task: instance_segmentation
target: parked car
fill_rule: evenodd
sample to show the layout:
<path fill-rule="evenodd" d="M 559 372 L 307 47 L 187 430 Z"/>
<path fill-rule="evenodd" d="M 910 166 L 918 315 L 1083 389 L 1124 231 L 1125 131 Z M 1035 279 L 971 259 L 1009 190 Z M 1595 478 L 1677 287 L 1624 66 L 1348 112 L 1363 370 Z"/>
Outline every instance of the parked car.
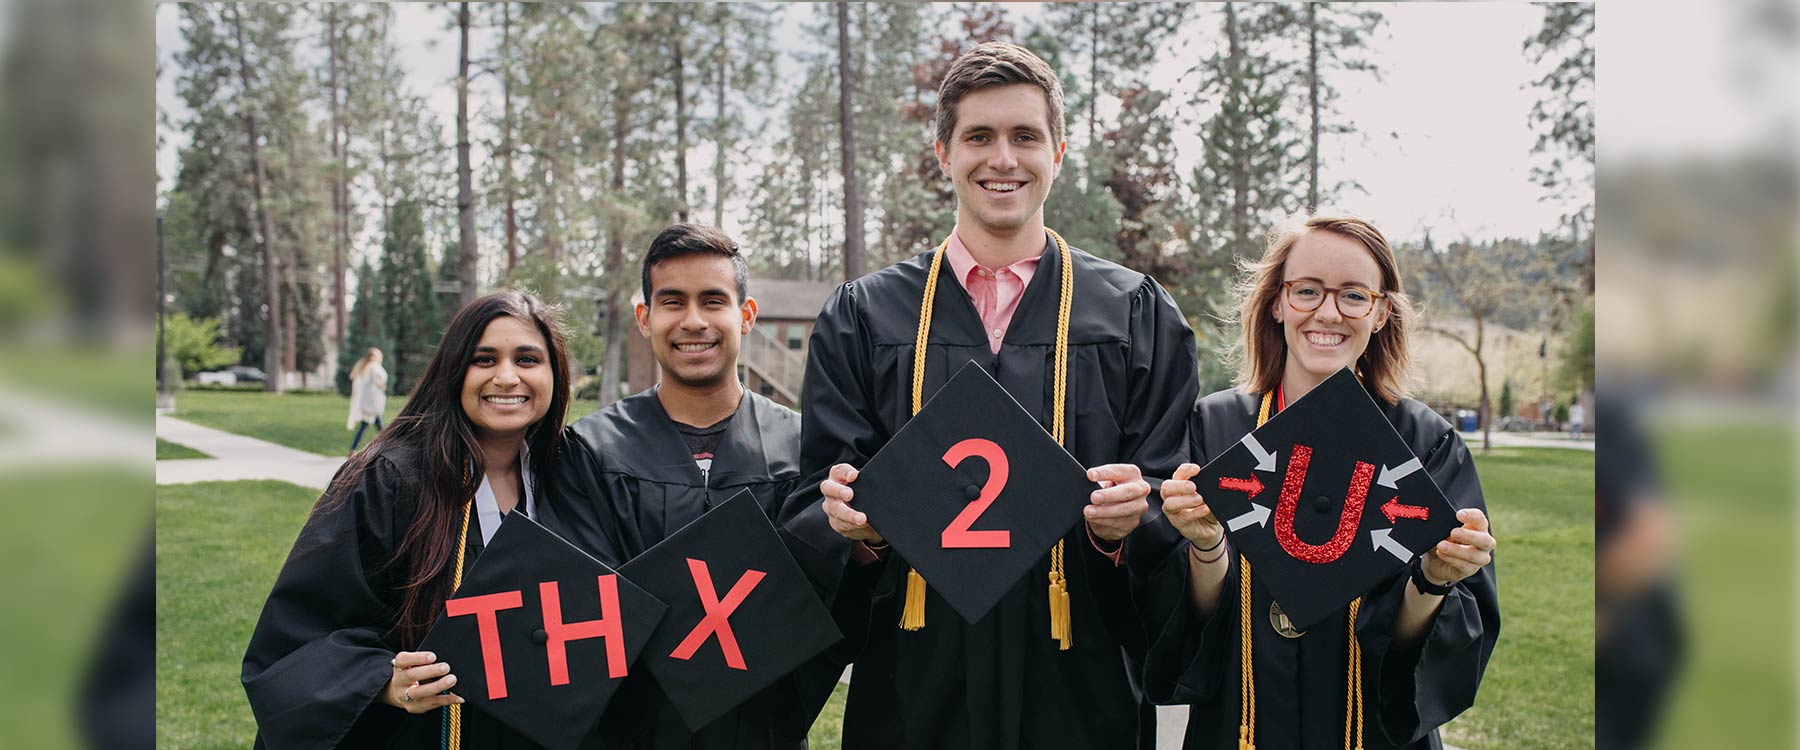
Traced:
<path fill-rule="evenodd" d="M 238 365 L 227 368 L 229 372 L 234 373 L 236 384 L 253 383 L 267 383 L 267 374 L 258 367 Z"/>
<path fill-rule="evenodd" d="M 220 385 L 229 386 L 242 384 L 264 383 L 268 380 L 265 372 L 256 367 L 239 365 L 229 367 L 223 370 L 201 372 L 196 375 L 196 382 L 200 385 Z"/>

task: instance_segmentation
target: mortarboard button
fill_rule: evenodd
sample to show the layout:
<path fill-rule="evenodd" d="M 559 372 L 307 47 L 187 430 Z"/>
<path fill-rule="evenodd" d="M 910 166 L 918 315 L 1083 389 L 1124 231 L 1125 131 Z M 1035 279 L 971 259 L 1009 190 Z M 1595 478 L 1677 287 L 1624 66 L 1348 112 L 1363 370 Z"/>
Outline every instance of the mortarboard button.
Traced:
<path fill-rule="evenodd" d="M 626 564 L 620 570 L 671 607 L 646 648 L 645 664 L 691 731 L 698 731 L 841 639 L 834 621 L 755 498 L 748 490 L 737 493 Z"/>
<path fill-rule="evenodd" d="M 1046 556 L 1053 545 L 1079 523 L 1096 484 L 1087 479 L 1086 470 L 1059 445 L 1031 415 L 975 361 L 969 361 L 912 417 L 860 471 L 855 488 L 857 508 L 867 514 L 869 522 L 930 585 L 928 592 L 943 598 L 969 623 L 978 621 Z"/>
<path fill-rule="evenodd" d="M 1303 632 L 1406 567 L 1412 559 L 1446 537 L 1457 525 L 1453 508 L 1356 376 L 1347 367 L 1330 377 L 1209 462 L 1194 481 L 1219 519 L 1225 523 L 1232 545 L 1252 563 L 1294 632 Z M 1303 513 L 1309 497 L 1317 513 Z M 1285 634 L 1272 610 L 1270 623 Z M 1262 487 L 1278 490 L 1251 494 L 1251 489 Z"/>
<path fill-rule="evenodd" d="M 459 665 L 457 693 L 471 705 L 548 749 L 567 750 L 577 747 L 594 725 L 648 643 L 666 607 L 630 581 L 520 513 L 509 514 L 446 603 L 419 649 L 434 652 L 441 661 Z"/>

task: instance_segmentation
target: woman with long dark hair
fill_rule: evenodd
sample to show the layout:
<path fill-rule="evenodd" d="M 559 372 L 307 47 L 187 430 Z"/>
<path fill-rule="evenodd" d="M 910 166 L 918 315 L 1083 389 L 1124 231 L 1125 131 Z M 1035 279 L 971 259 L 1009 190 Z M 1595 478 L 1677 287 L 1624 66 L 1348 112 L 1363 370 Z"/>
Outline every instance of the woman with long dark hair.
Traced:
<path fill-rule="evenodd" d="M 479 711 L 460 711 L 452 666 L 416 649 L 449 593 L 460 546 L 468 568 L 509 512 L 534 513 L 539 478 L 550 476 L 570 396 L 567 346 L 553 310 L 531 295 L 509 290 L 479 298 L 457 312 L 403 409 L 369 447 L 349 459 L 315 506 L 274 585 L 246 652 L 242 678 L 258 727 L 258 748 L 439 747 L 454 739 L 469 747 L 536 747 Z"/>
<path fill-rule="evenodd" d="M 1301 750 L 1428 750 L 1442 747 L 1437 729 L 1471 705 L 1500 627 L 1492 554 L 1495 546 L 1478 477 L 1467 447 L 1444 419 L 1404 393 L 1409 367 L 1408 333 L 1417 324 L 1392 248 L 1374 225 L 1344 213 L 1298 214 L 1273 230 L 1263 258 L 1247 265 L 1238 288 L 1239 387 L 1213 393 L 1197 402 L 1189 425 L 1193 459 L 1162 485 L 1163 519 L 1185 538 L 1162 567 L 1145 605 L 1155 639 L 1146 662 L 1146 690 L 1157 703 L 1191 703 L 1184 747 Z M 1232 549 L 1223 527 L 1192 480 L 1202 465 L 1227 450 L 1276 412 L 1348 366 L 1451 503 L 1461 525 L 1410 565 L 1304 632 L 1295 628 L 1261 582 L 1260 573 Z"/>

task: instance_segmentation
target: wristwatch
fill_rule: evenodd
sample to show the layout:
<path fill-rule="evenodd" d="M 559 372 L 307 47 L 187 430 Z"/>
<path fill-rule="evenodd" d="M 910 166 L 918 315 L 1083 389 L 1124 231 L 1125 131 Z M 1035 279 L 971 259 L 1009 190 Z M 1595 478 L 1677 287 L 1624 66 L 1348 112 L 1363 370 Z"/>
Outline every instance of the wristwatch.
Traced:
<path fill-rule="evenodd" d="M 1439 596 L 1446 596 L 1454 589 L 1455 582 L 1443 585 L 1432 583 L 1425 575 L 1423 569 L 1422 556 L 1413 559 L 1410 577 L 1416 588 L 1423 594 Z"/>

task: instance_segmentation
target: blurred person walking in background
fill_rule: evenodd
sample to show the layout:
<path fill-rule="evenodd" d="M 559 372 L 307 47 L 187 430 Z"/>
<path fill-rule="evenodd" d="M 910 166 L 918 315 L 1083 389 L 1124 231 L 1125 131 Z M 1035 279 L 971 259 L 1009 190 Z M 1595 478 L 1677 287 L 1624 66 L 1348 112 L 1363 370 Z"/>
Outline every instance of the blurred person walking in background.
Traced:
<path fill-rule="evenodd" d="M 355 452 L 368 425 L 372 422 L 378 434 L 382 428 L 382 416 L 385 410 L 388 381 L 388 374 L 381 364 L 383 356 L 380 348 L 370 347 L 367 352 L 353 367 L 350 374 L 351 385 L 350 406 L 346 429 L 354 429 L 355 433 L 349 448 L 350 454 Z"/>

